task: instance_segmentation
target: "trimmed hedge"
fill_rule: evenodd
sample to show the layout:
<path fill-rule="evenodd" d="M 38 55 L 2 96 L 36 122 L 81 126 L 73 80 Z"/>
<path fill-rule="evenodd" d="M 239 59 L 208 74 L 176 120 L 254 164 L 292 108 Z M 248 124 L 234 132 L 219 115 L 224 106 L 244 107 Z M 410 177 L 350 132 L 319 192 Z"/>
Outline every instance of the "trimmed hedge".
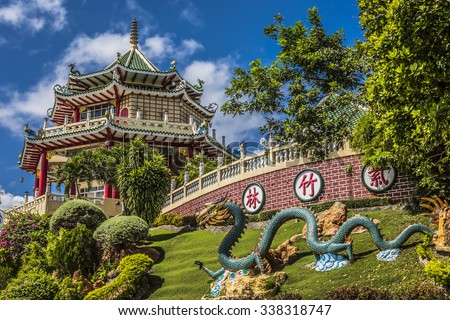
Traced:
<path fill-rule="evenodd" d="M 49 275 L 45 273 L 20 273 L 19 276 L 11 281 L 3 292 L 0 298 L 8 300 L 53 300 L 58 290 L 57 281 Z"/>
<path fill-rule="evenodd" d="M 94 230 L 103 222 L 108 219 L 105 214 L 98 206 L 88 201 L 76 199 L 77 200 L 71 200 L 65 203 L 54 212 L 50 219 L 50 229 L 57 232 L 61 228 L 68 230 L 75 228 L 78 224 L 84 224 L 89 230 Z"/>
<path fill-rule="evenodd" d="M 84 299 L 87 300 L 107 300 L 142 299 L 150 288 L 150 277 L 151 268 L 153 265 L 153 260 L 144 254 L 133 254 L 135 255 L 126 256 L 120 263 L 119 267 L 121 271 L 118 277 L 108 284 L 89 293 Z"/>
<path fill-rule="evenodd" d="M 102 249 L 107 249 L 120 247 L 127 244 L 143 242 L 148 239 L 149 227 L 146 221 L 136 216 L 117 216 L 103 222 L 95 231 L 93 235 L 94 238 Z"/>
<path fill-rule="evenodd" d="M 188 226 L 194 227 L 197 226 L 196 216 L 182 216 L 178 214 L 162 214 L 157 217 L 152 223 L 152 227 L 157 227 L 163 225 L 172 225 L 177 227 Z"/>
<path fill-rule="evenodd" d="M 261 212 L 257 214 L 253 214 L 249 215 L 246 216 L 247 222 L 257 222 L 270 220 L 278 211 L 274 210 L 270 210 L 272 211 L 267 211 Z"/>

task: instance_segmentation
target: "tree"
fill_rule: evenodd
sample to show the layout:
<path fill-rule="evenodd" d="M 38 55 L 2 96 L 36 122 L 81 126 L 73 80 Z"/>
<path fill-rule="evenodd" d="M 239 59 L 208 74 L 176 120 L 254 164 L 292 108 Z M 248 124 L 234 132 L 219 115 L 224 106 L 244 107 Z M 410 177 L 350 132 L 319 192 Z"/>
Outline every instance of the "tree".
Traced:
<path fill-rule="evenodd" d="M 359 98 L 358 89 L 363 83 L 365 68 L 364 59 L 356 49 L 344 45 L 344 34 L 341 30 L 327 36 L 316 7 L 308 11 L 309 28 L 300 21 L 291 26 L 283 26 L 283 17 L 279 14 L 275 16 L 275 23 L 265 28 L 264 32 L 267 36 L 276 41 L 280 49 L 275 61 L 269 66 L 263 66 L 260 59 L 252 60 L 249 71 L 239 68 L 235 69 L 231 85 L 225 92 L 228 100 L 221 108 L 223 112 L 234 116 L 248 112 L 262 112 L 267 122 L 261 129 L 262 133 L 272 132 L 275 139 L 287 142 L 297 142 L 303 151 L 314 158 L 323 159 L 328 153 L 327 142 L 341 141 L 350 135 L 354 117 L 360 113 L 357 103 Z"/>
<path fill-rule="evenodd" d="M 354 132 L 353 145 L 364 151 L 364 162 L 380 167 L 389 163 L 411 174 L 417 178 L 422 193 L 438 193 L 448 196 L 450 192 L 450 54 L 450 1 L 439 0 L 359 0 L 361 23 L 365 31 L 366 42 L 361 45 L 362 52 L 368 57 L 373 72 L 366 80 L 366 91 L 365 98 L 369 111 L 359 122 Z"/>
<path fill-rule="evenodd" d="M 80 185 L 82 182 L 86 182 L 89 190 L 91 186 L 91 182 L 94 180 L 96 164 L 96 158 L 93 152 L 89 150 L 84 150 L 79 153 L 73 156 L 57 170 L 56 174 L 57 176 L 56 186 L 58 190 L 64 185 L 64 194 L 68 197 L 71 191 L 72 185 L 75 185 L 76 191 L 76 198 L 80 198 Z"/>
<path fill-rule="evenodd" d="M 133 139 L 128 144 L 119 147 L 123 155 L 116 171 L 116 184 L 123 199 L 127 213 L 138 216 L 149 223 L 151 223 L 155 217 L 159 215 L 166 196 L 169 190 L 169 170 L 166 166 L 166 159 L 155 149 L 151 148 L 141 139 Z"/>

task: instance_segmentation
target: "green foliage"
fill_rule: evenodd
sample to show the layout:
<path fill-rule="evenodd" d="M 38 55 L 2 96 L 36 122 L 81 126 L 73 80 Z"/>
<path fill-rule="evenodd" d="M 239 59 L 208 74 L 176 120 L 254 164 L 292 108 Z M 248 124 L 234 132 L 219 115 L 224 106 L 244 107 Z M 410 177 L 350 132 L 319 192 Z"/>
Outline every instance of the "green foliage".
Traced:
<path fill-rule="evenodd" d="M 434 279 L 435 283 L 436 283 L 446 288 L 450 288 L 450 265 L 441 261 L 437 261 L 433 260 L 429 262 L 428 262 L 425 268 L 424 269 L 425 274 L 430 277 Z"/>
<path fill-rule="evenodd" d="M 278 211 L 274 210 L 270 210 L 270 211 L 259 212 L 258 214 L 254 214 L 248 215 L 246 216 L 247 222 L 257 222 L 270 220 Z"/>
<path fill-rule="evenodd" d="M 16 278 L 12 280 L 1 294 L 0 299 L 15 300 L 19 299 L 22 300 L 53 300 L 58 290 L 58 286 L 56 280 L 48 274 L 40 272 L 40 273 L 32 273 L 22 273 Z"/>
<path fill-rule="evenodd" d="M 85 294 L 83 292 L 83 285 L 81 281 L 74 281 L 73 282 L 72 277 L 64 277 L 60 283 L 58 285 L 58 291 L 54 299 L 57 300 L 81 300 L 83 299 Z"/>
<path fill-rule="evenodd" d="M 216 169 L 217 169 L 217 160 L 211 160 L 206 156 L 201 154 L 197 154 L 192 158 L 187 158 L 185 163 L 184 170 L 179 171 L 178 175 L 175 178 L 177 182 L 177 185 L 181 186 L 184 185 L 184 171 L 188 171 L 189 181 L 191 181 L 199 177 L 199 171 L 200 163 L 203 163 L 204 169 L 204 174 L 208 173 Z"/>
<path fill-rule="evenodd" d="M 402 290 L 395 299 L 406 300 L 447 300 L 448 296 L 446 292 L 442 287 L 438 287 L 428 284 L 420 284 L 422 285 L 417 285 L 413 287 Z"/>
<path fill-rule="evenodd" d="M 275 16 L 275 23 L 266 27 L 264 33 L 270 38 L 276 41 L 280 49 L 275 61 L 269 66 L 264 66 L 259 58 L 251 62 L 248 71 L 240 68 L 235 69 L 231 85 L 225 92 L 229 100 L 220 108 L 223 112 L 234 116 L 249 112 L 259 112 L 265 116 L 267 123 L 260 130 L 264 133 L 273 133 L 275 141 L 283 142 L 294 141 L 298 143 L 301 152 L 314 159 L 323 159 L 328 154 L 330 142 L 339 143 L 350 135 L 354 123 L 363 111 L 357 107 L 359 98 L 357 90 L 363 83 L 366 62 L 357 50 L 344 45 L 344 35 L 342 30 L 328 35 L 322 24 L 317 8 L 313 8 L 308 11 L 308 25 L 300 21 L 291 26 L 283 26 L 283 17 L 279 14 Z"/>
<path fill-rule="evenodd" d="M 150 279 L 149 277 L 151 268 L 153 265 L 153 261 L 147 256 L 143 254 L 133 254 L 135 255 L 127 256 L 121 260 L 119 267 L 121 271 L 118 277 L 108 284 L 89 293 L 84 299 L 87 300 L 110 300 L 133 299 L 141 299 L 148 290 L 150 286 Z"/>
<path fill-rule="evenodd" d="M 384 291 L 364 286 L 348 285 L 350 286 L 345 286 L 337 288 L 331 290 L 326 294 L 325 299 L 330 300 L 384 300 L 391 299 L 390 294 Z"/>
<path fill-rule="evenodd" d="M 416 250 L 417 255 L 422 258 L 429 260 L 433 260 L 433 251 L 431 247 L 433 238 L 430 234 L 425 234 L 423 237 L 423 242 L 417 245 Z"/>
<path fill-rule="evenodd" d="M 197 224 L 195 216 L 182 216 L 178 214 L 162 214 L 157 217 L 152 223 L 152 227 L 157 227 L 163 225 L 171 225 L 179 227 L 186 226 L 188 226 L 195 227 Z"/>
<path fill-rule="evenodd" d="M 46 247 L 35 241 L 33 241 L 25 247 L 25 252 L 21 258 L 21 266 L 19 270 L 20 273 L 35 272 L 33 273 L 39 272 L 48 273 L 51 271 L 47 261 L 46 252 Z"/>
<path fill-rule="evenodd" d="M 50 229 L 57 232 L 61 227 L 67 230 L 75 228 L 78 224 L 84 224 L 89 230 L 95 230 L 101 223 L 107 219 L 107 218 L 103 211 L 97 205 L 85 200 L 70 200 L 58 208 L 51 217 L 50 222 Z"/>
<path fill-rule="evenodd" d="M 20 265 L 20 259 L 24 252 L 26 245 L 33 241 L 36 241 L 45 247 L 46 241 L 46 234 L 48 230 L 48 217 L 30 213 L 31 212 L 16 212 L 16 213 L 9 215 L 7 222 L 2 228 L 0 235 L 0 265 L 11 267 L 16 271 Z"/>
<path fill-rule="evenodd" d="M 138 243 L 148 239 L 149 225 L 142 219 L 135 216 L 116 216 L 102 223 L 93 234 L 94 238 L 102 249 L 115 248 L 119 248 L 127 244 Z"/>
<path fill-rule="evenodd" d="M 5 266 L 1 266 L 0 264 L 0 291 L 4 289 L 7 285 L 10 280 L 13 276 L 13 270 L 11 267 Z"/>
<path fill-rule="evenodd" d="M 361 52 L 370 60 L 372 72 L 366 79 L 364 99 L 369 111 L 359 122 L 355 129 L 352 145 L 364 152 L 364 162 L 378 168 L 390 164 L 416 177 L 422 194 L 437 194 L 448 195 L 450 191 L 450 133 L 448 129 L 450 125 L 450 74 L 447 69 L 450 58 L 450 48 L 448 36 L 450 29 L 448 18 L 450 14 L 450 1 L 422 0 L 359 0 L 361 24 L 365 32 L 366 41 L 360 46 Z"/>
<path fill-rule="evenodd" d="M 93 232 L 86 227 L 86 225 L 80 225 L 70 230 L 60 229 L 59 234 L 55 235 L 51 233 L 49 235 L 47 250 L 47 256 L 48 264 L 55 269 L 58 274 L 70 276 L 77 270 L 81 269 L 83 274 L 88 275 L 92 273 L 95 269 L 95 256 L 96 258 L 95 243 L 93 237 Z"/>
<path fill-rule="evenodd" d="M 303 299 L 301 294 L 296 292 L 292 293 L 293 292 L 285 292 L 278 294 L 275 298 L 275 300 L 301 300 Z"/>
<path fill-rule="evenodd" d="M 379 197 L 375 198 L 360 199 L 350 200 L 344 200 L 338 201 L 346 205 L 348 209 L 352 209 L 368 207 L 383 206 L 389 205 L 391 198 L 387 197 Z M 307 205 L 308 208 L 317 212 L 321 212 L 330 208 L 336 201 L 326 202 L 315 204 Z"/>
<path fill-rule="evenodd" d="M 131 214 L 139 217 L 150 223 L 159 215 L 169 189 L 169 170 L 166 166 L 167 162 L 165 158 L 156 149 L 150 148 L 146 142 L 141 139 L 134 139 L 124 146 L 120 146 L 123 156 L 117 169 L 115 179 L 118 188 L 125 205 L 126 211 Z"/>

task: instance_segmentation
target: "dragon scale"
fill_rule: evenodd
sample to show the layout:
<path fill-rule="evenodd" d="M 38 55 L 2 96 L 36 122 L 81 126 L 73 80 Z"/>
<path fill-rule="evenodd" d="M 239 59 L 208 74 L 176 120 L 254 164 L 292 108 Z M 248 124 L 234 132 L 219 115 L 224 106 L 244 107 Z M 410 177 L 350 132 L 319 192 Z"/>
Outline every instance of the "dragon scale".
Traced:
<path fill-rule="evenodd" d="M 331 239 L 327 241 L 320 241 L 318 234 L 317 221 L 315 215 L 309 210 L 305 208 L 289 208 L 281 211 L 274 216 L 269 222 L 266 227 L 258 245 L 254 251 L 242 258 L 232 258 L 231 253 L 232 247 L 236 244 L 243 233 L 245 228 L 245 218 L 241 209 L 237 204 L 228 201 L 223 203 L 223 207 L 229 215 L 234 216 L 234 225 L 221 242 L 218 249 L 219 260 L 223 268 L 215 272 L 208 269 L 200 262 L 196 262 L 199 266 L 207 272 L 211 277 L 215 278 L 224 272 L 225 269 L 232 271 L 236 271 L 244 269 L 248 269 L 256 265 L 261 270 L 261 258 L 267 253 L 278 230 L 285 222 L 294 219 L 300 219 L 306 222 L 307 226 L 306 242 L 308 246 L 314 254 L 316 263 L 321 254 L 328 253 L 336 253 L 346 250 L 350 260 L 353 260 L 352 249 L 352 242 L 346 242 L 346 238 L 354 228 L 361 226 L 365 227 L 370 233 L 376 246 L 381 250 L 393 249 L 401 246 L 414 234 L 419 232 L 433 234 L 435 233 L 426 226 L 421 224 L 413 224 L 404 229 L 396 238 L 391 241 L 385 241 L 382 237 L 374 222 L 369 218 L 361 216 L 352 217 L 345 222 Z"/>

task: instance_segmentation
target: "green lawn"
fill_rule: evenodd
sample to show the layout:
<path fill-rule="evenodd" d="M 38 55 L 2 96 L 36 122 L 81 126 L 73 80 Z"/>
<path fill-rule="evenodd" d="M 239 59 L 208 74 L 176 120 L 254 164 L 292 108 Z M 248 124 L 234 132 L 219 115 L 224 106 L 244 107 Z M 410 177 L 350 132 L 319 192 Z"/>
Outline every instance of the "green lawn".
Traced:
<path fill-rule="evenodd" d="M 374 244 L 369 232 L 358 235 L 353 235 L 353 249 L 355 256 L 355 262 L 351 265 L 344 268 L 323 273 L 303 268 L 314 260 L 303 239 L 298 242 L 301 257 L 298 261 L 284 269 L 289 277 L 282 287 L 283 292 L 298 292 L 306 299 L 322 299 L 328 290 L 344 285 L 355 284 L 364 285 L 376 288 L 395 290 L 430 281 L 425 278 L 415 252 L 415 247 L 421 240 L 421 234 L 414 235 L 403 247 L 399 257 L 395 262 L 381 262 L 376 259 L 376 255 L 379 251 Z M 184 233 L 175 233 L 163 230 L 153 230 L 151 234 L 152 245 L 159 247 L 163 253 L 161 261 L 154 265 L 154 279 L 155 287 L 148 299 L 199 299 L 209 291 L 210 278 L 194 264 L 194 260 L 201 260 L 209 269 L 216 270 L 220 268 L 217 256 L 217 249 L 225 234 L 212 234 L 207 230 L 202 230 Z M 407 226 L 414 223 L 422 223 L 427 224 L 427 219 L 419 215 L 410 215 L 404 211 L 396 210 L 394 211 L 385 211 L 365 212 L 363 215 L 381 220 L 380 229 L 385 239 L 392 239 L 396 236 Z M 233 255 L 240 256 L 248 254 L 257 244 L 260 234 L 263 230 L 248 230 L 233 251 Z M 271 247 L 276 247 L 291 236 L 300 233 L 304 224 L 303 222 L 297 223 L 292 221 L 287 223 L 280 228 Z"/>

